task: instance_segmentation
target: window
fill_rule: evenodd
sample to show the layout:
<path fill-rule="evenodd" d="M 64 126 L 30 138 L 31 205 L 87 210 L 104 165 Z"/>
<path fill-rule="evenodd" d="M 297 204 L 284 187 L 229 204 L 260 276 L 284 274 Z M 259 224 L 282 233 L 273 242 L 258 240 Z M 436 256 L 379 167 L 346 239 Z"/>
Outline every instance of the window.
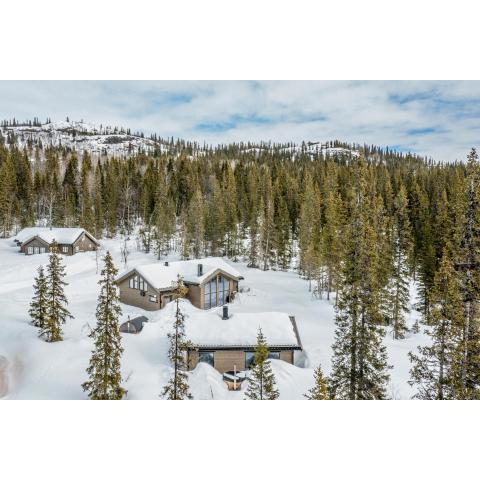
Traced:
<path fill-rule="evenodd" d="M 157 301 L 157 296 L 155 295 L 149 295 L 149 301 L 153 303 L 156 303 Z"/>
<path fill-rule="evenodd" d="M 75 246 L 75 252 L 78 252 L 79 250 L 79 246 L 77 246 L 79 245 Z"/>
<path fill-rule="evenodd" d="M 228 302 L 229 298 L 229 280 L 223 276 L 219 276 L 219 280 L 218 284 L 219 286 L 218 303 L 219 305 L 223 305 Z"/>
<path fill-rule="evenodd" d="M 39 254 L 40 250 L 39 252 L 39 247 L 36 247 L 35 245 L 34 250 L 34 254 Z"/>
<path fill-rule="evenodd" d="M 210 293 L 211 282 L 209 282 L 205 284 L 204 289 L 204 307 L 205 309 L 209 309 L 211 305 L 210 298 Z"/>
<path fill-rule="evenodd" d="M 200 351 L 199 354 L 199 360 L 198 358 L 199 363 L 201 362 L 206 363 L 212 366 L 213 368 L 214 364 L 214 352 Z"/>
<path fill-rule="evenodd" d="M 133 279 L 133 283 L 134 287 L 132 288 L 137 289 L 138 289 L 138 276 L 135 275 Z"/>
<path fill-rule="evenodd" d="M 250 352 L 248 351 L 246 352 L 245 353 L 245 368 L 248 370 L 252 368 L 253 367 L 254 359 L 254 352 Z"/>
<path fill-rule="evenodd" d="M 148 290 L 148 286 L 147 284 L 142 277 L 139 277 L 139 289 L 142 291 L 146 291 Z"/>
<path fill-rule="evenodd" d="M 269 352 L 268 354 L 268 358 L 271 359 L 278 359 L 279 361 L 280 357 L 280 352 Z"/>
<path fill-rule="evenodd" d="M 62 252 L 64 253 L 68 253 L 68 246 L 64 245 L 63 247 L 62 245 Z"/>
<path fill-rule="evenodd" d="M 46 248 L 44 247 L 40 247 L 40 253 L 42 253 L 42 254 L 46 252 Z"/>
<path fill-rule="evenodd" d="M 31 254 L 29 255 L 33 254 L 33 247 L 29 246 L 27 249 L 28 254 Z"/>

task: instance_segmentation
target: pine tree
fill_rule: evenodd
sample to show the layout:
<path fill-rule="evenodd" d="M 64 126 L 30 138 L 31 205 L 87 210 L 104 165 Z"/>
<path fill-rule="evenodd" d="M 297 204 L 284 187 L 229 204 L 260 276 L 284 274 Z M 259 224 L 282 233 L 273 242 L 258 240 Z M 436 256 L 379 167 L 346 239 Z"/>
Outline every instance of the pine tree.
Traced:
<path fill-rule="evenodd" d="M 35 278 L 34 289 L 34 295 L 30 304 L 29 314 L 31 318 L 31 324 L 39 329 L 43 329 L 47 318 L 47 280 L 45 276 L 43 266 L 38 267 L 38 274 Z"/>
<path fill-rule="evenodd" d="M 245 398 L 252 400 L 275 400 L 280 396 L 276 384 L 275 377 L 268 359 L 268 345 L 260 327 L 257 336 L 257 343 L 254 354 L 253 367 L 248 378 L 248 383 L 247 390 L 245 394 Z"/>
<path fill-rule="evenodd" d="M 335 318 L 336 328 L 333 349 L 331 384 L 332 394 L 339 399 L 384 399 L 386 395 L 386 384 L 389 378 L 387 371 L 387 353 L 382 341 L 383 336 L 380 289 L 378 278 L 379 267 L 378 246 L 378 234 L 372 221 L 374 197 L 367 197 L 367 169 L 364 161 L 360 159 L 356 165 L 353 189 L 350 201 L 351 216 L 346 233 L 344 258 Z"/>
<path fill-rule="evenodd" d="M 67 284 L 63 279 L 65 276 L 65 268 L 61 261 L 61 257 L 58 253 L 58 245 L 54 241 L 51 246 L 51 252 L 49 258 L 49 263 L 47 267 L 47 287 L 46 296 L 47 306 L 46 319 L 44 323 L 41 327 L 41 331 L 40 335 L 48 342 L 54 342 L 63 340 L 61 325 L 65 323 L 68 317 L 73 318 L 66 307 L 68 303 L 63 288 Z"/>
<path fill-rule="evenodd" d="M 97 325 L 88 336 L 94 340 L 94 347 L 87 372 L 89 376 L 89 380 L 82 384 L 83 390 L 88 392 L 88 396 L 93 400 L 121 400 L 127 392 L 121 385 L 122 380 L 120 368 L 123 349 L 121 345 L 121 337 L 119 329 L 119 319 L 121 312 L 117 290 L 114 282 L 118 271 L 108 250 L 104 258 L 104 267 L 101 272 L 102 277 L 98 283 L 101 287 L 97 303 L 96 315 Z"/>
<path fill-rule="evenodd" d="M 435 399 L 439 400 L 465 398 L 465 389 L 463 388 L 461 375 L 462 369 L 462 300 L 460 295 L 458 278 L 448 254 L 444 254 L 440 267 L 435 276 L 434 285 L 431 292 L 431 307 L 429 317 L 424 320 L 428 327 L 425 332 L 432 338 L 432 343 L 428 346 L 418 347 L 418 354 L 409 353 L 409 357 L 413 365 L 410 372 L 411 378 L 410 384 L 418 386 L 418 392 L 414 397 L 421 399 Z"/>
<path fill-rule="evenodd" d="M 308 392 L 305 397 L 310 400 L 329 400 L 330 398 L 328 392 L 327 381 L 322 372 L 321 366 L 318 366 L 314 372 L 314 381 L 315 381 L 314 385 Z"/>
<path fill-rule="evenodd" d="M 184 297 L 188 290 L 183 283 L 183 279 L 179 276 L 177 281 L 173 284 L 173 292 L 176 304 L 175 318 L 174 323 L 174 331 L 168 334 L 170 345 L 168 356 L 173 367 L 173 375 L 163 390 L 161 396 L 169 400 L 181 400 L 193 398 L 189 391 L 187 371 L 188 367 L 187 362 L 187 354 L 189 343 L 185 337 L 185 325 L 184 327 L 185 316 L 180 307 L 180 298 Z"/>

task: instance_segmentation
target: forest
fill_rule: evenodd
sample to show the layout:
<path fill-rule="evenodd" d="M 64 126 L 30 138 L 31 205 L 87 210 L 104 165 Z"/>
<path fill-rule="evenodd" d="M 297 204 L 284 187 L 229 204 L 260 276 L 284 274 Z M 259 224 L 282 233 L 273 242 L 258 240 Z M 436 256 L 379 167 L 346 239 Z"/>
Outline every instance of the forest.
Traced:
<path fill-rule="evenodd" d="M 328 155 L 309 153 L 303 145 L 293 156 L 287 145 L 231 144 L 208 149 L 180 141 L 167 141 L 168 149 L 121 157 L 92 157 L 87 151 L 80 154 L 66 146 L 50 147 L 34 141 L 19 149 L 14 135 L 0 136 L 0 237 L 9 237 L 21 228 L 35 224 L 84 227 L 99 239 L 137 236 L 139 248 L 158 260 L 176 250 L 184 259 L 216 255 L 244 261 L 253 268 L 297 271 L 314 296 L 336 302 L 336 331 L 328 389 L 329 399 L 386 399 L 389 367 L 382 339 L 387 334 L 400 341 L 409 333 L 405 320 L 408 310 L 410 282 L 418 284 L 418 308 L 423 320 L 412 329 L 425 329 L 432 339 L 431 345 L 410 353 L 412 382 L 418 386 L 418 399 L 475 399 L 480 397 L 480 169 L 475 148 L 466 153 L 466 162 L 440 163 L 413 155 L 373 147 L 330 142 L 332 147 L 344 147 L 344 153 Z"/>

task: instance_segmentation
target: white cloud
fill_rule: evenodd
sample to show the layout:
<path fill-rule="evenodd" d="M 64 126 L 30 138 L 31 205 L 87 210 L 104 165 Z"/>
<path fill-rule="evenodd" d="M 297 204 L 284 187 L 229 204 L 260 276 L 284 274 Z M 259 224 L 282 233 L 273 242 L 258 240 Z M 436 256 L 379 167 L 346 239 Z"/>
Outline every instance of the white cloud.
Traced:
<path fill-rule="evenodd" d="M 148 133 L 155 132 L 164 137 L 172 136 L 201 142 L 216 143 L 232 141 L 322 141 L 334 139 L 385 146 L 399 146 L 436 159 L 450 161 L 464 158 L 469 149 L 479 143 L 480 119 L 480 82 L 446 82 L 424 81 L 394 82 L 370 81 L 304 81 L 238 82 L 232 81 L 126 82 L 122 81 L 104 82 L 55 82 L 41 81 L 15 82 L 0 82 L 0 118 L 32 119 L 36 115 L 42 120 L 48 117 L 57 120 L 68 117 L 94 123 L 120 125 Z M 423 130 L 424 134 L 413 134 Z"/>

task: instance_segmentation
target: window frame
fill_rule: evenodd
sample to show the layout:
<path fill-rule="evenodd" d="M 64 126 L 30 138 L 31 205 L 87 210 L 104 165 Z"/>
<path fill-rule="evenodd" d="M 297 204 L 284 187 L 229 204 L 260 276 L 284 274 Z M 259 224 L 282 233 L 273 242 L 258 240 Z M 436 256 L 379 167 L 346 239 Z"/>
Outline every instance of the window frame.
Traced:
<path fill-rule="evenodd" d="M 209 351 L 199 351 L 198 354 L 198 362 L 196 363 L 206 363 L 210 365 L 214 368 L 215 362 L 215 351 L 211 350 L 213 351 L 207 350 Z M 201 360 L 203 354 L 204 355 L 206 354 L 211 355 L 211 360 L 212 358 L 211 364 L 208 360 L 208 362 Z"/>

